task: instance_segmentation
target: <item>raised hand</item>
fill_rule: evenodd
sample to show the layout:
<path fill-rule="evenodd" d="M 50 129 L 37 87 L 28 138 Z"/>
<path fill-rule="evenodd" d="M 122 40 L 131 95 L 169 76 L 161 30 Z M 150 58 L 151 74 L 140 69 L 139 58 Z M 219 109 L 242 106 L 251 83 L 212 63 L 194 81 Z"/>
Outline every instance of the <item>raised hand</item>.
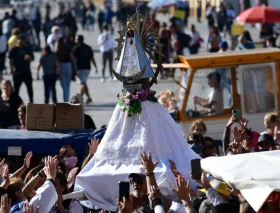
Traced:
<path fill-rule="evenodd" d="M 25 202 L 23 208 L 23 212 L 26 213 L 39 213 L 39 211 L 40 207 L 38 206 L 34 212 L 34 208 L 33 205 L 28 203 L 29 202 Z"/>
<path fill-rule="evenodd" d="M 47 178 L 48 179 L 52 179 L 54 181 L 56 177 L 57 168 L 56 165 L 56 161 L 50 156 L 49 156 L 45 158 L 45 164 L 44 171 Z"/>
<path fill-rule="evenodd" d="M 140 155 L 140 162 L 143 168 L 146 173 L 152 173 L 159 162 L 157 161 L 154 163 L 153 164 L 151 152 L 148 153 L 148 157 L 145 152 L 144 150 Z"/>
<path fill-rule="evenodd" d="M 249 121 L 244 118 L 240 118 L 239 125 L 240 123 L 241 128 L 247 128 L 247 126 L 249 122 Z"/>
<path fill-rule="evenodd" d="M 30 165 L 30 161 L 33 155 L 31 151 L 27 153 L 24 159 L 23 167 L 26 169 L 28 169 Z"/>
<path fill-rule="evenodd" d="M 232 130 L 232 134 L 233 134 L 234 141 L 239 143 L 241 140 L 241 133 L 240 133 L 238 128 L 235 126 L 234 126 Z"/>
<path fill-rule="evenodd" d="M 67 185 L 68 189 L 72 187 L 74 181 L 77 175 L 77 173 L 79 169 L 79 167 L 74 167 L 76 168 L 71 169 L 71 171 L 70 171 L 68 176 L 67 179 L 68 184 Z"/>
<path fill-rule="evenodd" d="M 2 180 L 1 187 L 2 187 L 7 190 L 8 187 L 10 183 L 9 170 L 8 165 L 5 164 L 3 168 L 3 172 L 2 176 L 3 182 Z"/>
<path fill-rule="evenodd" d="M 226 126 L 229 128 L 234 124 L 232 123 L 234 123 L 238 120 L 235 116 L 231 116 L 231 117 L 228 122 Z"/>
<path fill-rule="evenodd" d="M 151 204 L 153 200 L 157 198 L 160 198 L 161 194 L 158 186 L 153 185 L 149 187 L 149 192 L 148 197 Z"/>
<path fill-rule="evenodd" d="M 0 176 L 2 176 L 5 163 L 5 159 L 3 158 L 0 163 Z"/>
<path fill-rule="evenodd" d="M 206 173 L 202 171 L 201 179 L 199 180 L 195 180 L 193 181 L 198 183 L 200 187 L 207 189 L 211 188 L 211 186 L 207 177 Z M 192 178 L 192 173 L 190 173 L 191 175 Z"/>
<path fill-rule="evenodd" d="M 190 198 L 189 193 L 190 195 L 190 189 L 189 184 L 190 186 L 190 181 L 186 182 L 185 178 L 183 176 L 180 176 L 176 177 L 176 189 L 172 188 L 171 189 L 180 199 L 184 205 L 190 202 Z"/>
<path fill-rule="evenodd" d="M 5 195 L 1 196 L 0 209 L 0 213 L 10 213 L 11 205 L 11 199 L 8 199 L 8 197 L 6 193 Z"/>
<path fill-rule="evenodd" d="M 89 155 L 94 156 L 94 155 L 96 152 L 99 145 L 100 140 L 95 138 L 93 138 L 89 144 L 88 142 L 89 150 Z"/>
<path fill-rule="evenodd" d="M 119 211 L 119 213 L 132 213 L 133 211 L 133 207 L 134 199 L 133 195 L 130 195 L 129 200 L 124 196 L 123 198 L 123 202 L 118 199 L 117 200 L 117 204 Z"/>

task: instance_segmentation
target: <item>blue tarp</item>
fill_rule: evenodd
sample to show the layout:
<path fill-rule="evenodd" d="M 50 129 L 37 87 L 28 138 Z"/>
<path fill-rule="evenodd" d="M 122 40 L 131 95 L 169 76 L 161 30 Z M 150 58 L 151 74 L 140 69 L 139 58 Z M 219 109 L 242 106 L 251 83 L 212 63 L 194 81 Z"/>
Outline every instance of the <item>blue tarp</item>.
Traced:
<path fill-rule="evenodd" d="M 78 156 L 83 156 L 88 143 L 90 139 L 95 137 L 101 139 L 105 133 L 106 129 L 103 129 L 93 132 L 89 130 L 67 131 L 40 131 L 18 130 L 6 130 L 2 129 L 4 130 L 0 130 L 0 154 L 7 154 L 9 146 L 18 146 L 22 147 L 22 154 L 25 155 L 28 151 L 32 151 L 34 155 L 42 155 L 46 154 L 53 155 L 57 154 L 60 149 L 63 145 L 72 145 L 76 150 Z"/>

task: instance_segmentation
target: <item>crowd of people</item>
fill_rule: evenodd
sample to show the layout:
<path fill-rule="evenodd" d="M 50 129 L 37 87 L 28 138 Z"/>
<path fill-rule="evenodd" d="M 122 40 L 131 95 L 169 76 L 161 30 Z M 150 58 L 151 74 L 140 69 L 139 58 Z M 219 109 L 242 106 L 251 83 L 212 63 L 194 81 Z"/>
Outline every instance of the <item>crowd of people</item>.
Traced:
<path fill-rule="evenodd" d="M 84 156 L 84 160 L 81 164 L 81 156 L 77 156 L 75 148 L 69 145 L 63 145 L 56 156 L 49 156 L 45 157 L 43 162 L 31 163 L 32 156 L 32 152 L 28 152 L 25 157 L 22 166 L 9 175 L 9 167 L 5 162 L 3 158 L 0 165 L 1 184 L 0 188 L 1 196 L 0 212 L 26 212 L 24 213 L 39 212 L 84 212 L 82 205 L 75 199 L 70 199 L 63 200 L 63 195 L 73 191 L 75 183 L 75 178 L 81 169 L 85 167 L 97 150 L 100 143 L 102 143 L 102 137 L 90 139 L 87 152 Z M 172 189 L 181 201 L 181 202 L 170 201 L 161 194 L 156 182 L 154 171 L 158 163 L 153 161 L 151 153 L 142 152 L 139 157 L 143 169 L 143 173 L 132 173 L 127 177 L 131 185 L 133 193 L 129 196 L 117 201 L 118 211 L 122 213 L 143 212 L 153 212 L 157 213 L 172 212 L 185 212 L 190 213 L 203 212 L 215 212 L 219 213 L 232 212 L 249 213 L 254 212 L 252 208 L 239 191 L 231 188 L 220 180 L 215 180 L 210 181 L 206 173 L 202 172 L 201 178 L 194 180 L 202 190 L 191 189 L 189 183 L 186 179 L 192 178 L 192 174 L 188 177 L 183 177 L 176 167 L 175 163 L 170 158 L 170 166 L 174 174 L 174 180 L 176 183 L 176 188 Z M 278 131 L 280 123 L 280 118 L 278 114 L 274 113 L 268 113 L 264 118 L 265 131 L 258 133 L 249 128 L 249 121 L 244 118 L 237 119 L 233 115 L 225 126 L 224 134 L 222 140 L 222 144 L 223 152 L 219 155 L 235 155 L 246 153 L 269 151 L 279 149 L 279 141 L 280 135 Z M 190 130 L 191 134 L 186 137 L 186 146 L 190 146 L 193 151 L 203 158 L 219 156 L 218 146 L 212 138 L 207 136 L 207 128 L 203 120 L 199 119 L 192 123 Z M 270 204 L 265 202 L 260 212 L 265 212 Z M 213 181 L 219 182 L 224 189 L 223 190 L 213 183 Z M 274 209 L 270 212 L 278 212 L 279 210 Z M 105 212 L 103 209 L 98 211 Z"/>
<path fill-rule="evenodd" d="M 92 99 L 87 85 L 87 81 L 92 64 L 98 73 L 97 65 L 91 47 L 85 43 L 84 36 L 78 34 L 77 20 L 85 30 L 91 30 L 95 21 L 94 16 L 95 8 L 92 3 L 86 8 L 82 3 L 75 11 L 75 16 L 64 3 L 60 5 L 60 14 L 52 20 L 50 16 L 51 6 L 47 4 L 45 21 L 42 25 L 40 10 L 35 8 L 35 18 L 31 22 L 25 18 L 19 22 L 16 16 L 16 9 L 11 15 L 7 14 L 2 22 L 2 31 L 0 35 L 0 71 L 4 71 L 6 54 L 8 50 L 8 66 L 13 78 L 14 87 L 10 80 L 2 80 L 1 84 L 0 109 L 1 127 L 11 129 L 26 129 L 26 108 L 19 94 L 21 83 L 26 83 L 30 103 L 33 103 L 33 91 L 30 64 L 34 59 L 33 49 L 41 46 L 39 33 L 43 29 L 46 44 L 43 48 L 37 67 L 37 79 L 40 79 L 41 68 L 44 88 L 45 103 L 49 103 L 51 96 L 53 104 L 57 102 L 55 83 L 59 78 L 63 92 L 63 102 L 79 103 L 78 97 L 73 97 L 70 102 L 70 81 L 78 77 L 80 81 L 80 94 L 87 97 L 86 103 L 91 103 Z M 73 191 L 75 184 L 75 178 L 95 154 L 102 139 L 93 138 L 88 144 L 88 152 L 83 156 L 77 156 L 75 148 L 69 145 L 63 145 L 56 156 L 47 156 L 40 162 L 32 163 L 32 152 L 28 152 L 25 157 L 22 166 L 12 173 L 3 158 L 0 164 L 0 174 L 1 178 L 0 193 L 1 198 L 0 207 L 0 213 L 15 213 L 19 212 L 32 213 L 37 212 L 48 213 L 63 212 L 78 213 L 87 211 L 77 200 L 73 199 L 62 200 L 64 195 Z M 177 202 L 169 200 L 162 196 L 153 172 L 158 163 L 153 161 L 151 153 L 142 152 L 139 157 L 144 173 L 132 173 L 128 177 L 133 193 L 129 196 L 117 200 L 116 205 L 119 213 L 148 212 L 162 213 L 167 212 L 186 212 L 190 213 L 205 212 L 229 213 L 234 212 L 246 213 L 253 212 L 252 208 L 240 192 L 227 186 L 224 192 L 218 191 L 210 181 L 206 174 L 202 171 L 201 178 L 194 180 L 203 192 L 190 188 L 188 179 L 192 178 L 192 174 L 188 177 L 183 177 L 177 169 L 175 164 L 170 158 L 170 165 L 173 172 L 176 188 L 172 189 L 180 200 Z M 265 131 L 261 133 L 255 132 L 249 128 L 248 120 L 232 116 L 225 126 L 222 142 L 223 153 L 219 153 L 218 145 L 215 140 L 207 136 L 207 128 L 202 119 L 195 120 L 190 128 L 190 133 L 186 138 L 186 144 L 202 158 L 224 155 L 235 155 L 239 154 L 274 150 L 279 149 L 280 133 L 279 135 L 280 117 L 275 113 L 269 113 L 264 118 Z M 165 22 L 161 26 L 154 14 L 150 17 L 154 22 L 155 28 L 159 28 L 164 55 L 163 62 L 170 63 L 173 54 L 173 63 L 178 59 L 178 55 L 183 55 L 186 47 L 190 54 L 197 54 L 203 41 L 194 24 L 190 26 L 191 35 L 187 34 L 175 18 L 169 28 Z M 214 7 L 210 8 L 207 17 L 209 28 L 209 36 L 207 42 L 207 51 L 212 52 L 226 52 L 230 47 L 222 38 L 226 32 L 230 33 L 230 29 L 235 15 L 231 6 L 227 4 L 217 15 Z M 112 22 L 112 16 L 117 15 L 119 19 L 123 19 L 122 14 L 114 14 L 110 7 L 106 7 L 105 11 L 100 10 L 98 16 L 98 25 L 100 32 L 98 43 L 102 57 L 102 75 L 101 82 L 105 82 L 105 69 L 108 60 L 111 80 L 113 79 L 112 68 L 114 42 Z M 264 24 L 260 36 L 265 47 L 276 47 L 276 38 L 270 30 L 270 25 Z M 174 94 L 169 91 L 163 91 L 158 98 L 161 103 L 170 111 L 175 110 L 175 101 Z M 240 36 L 239 41 L 235 49 L 239 50 L 255 48 L 250 34 L 247 30 Z M 85 114 L 85 128 L 96 129 L 92 119 Z M 198 104 L 202 104 L 202 98 L 196 97 L 194 101 Z M 265 203 L 260 211 L 266 211 L 269 205 Z M 33 27 L 36 32 L 35 37 L 31 36 Z M 162 78 L 167 77 L 162 72 Z M 219 184 L 224 184 L 220 179 Z M 107 212 L 100 209 L 99 212 Z"/>

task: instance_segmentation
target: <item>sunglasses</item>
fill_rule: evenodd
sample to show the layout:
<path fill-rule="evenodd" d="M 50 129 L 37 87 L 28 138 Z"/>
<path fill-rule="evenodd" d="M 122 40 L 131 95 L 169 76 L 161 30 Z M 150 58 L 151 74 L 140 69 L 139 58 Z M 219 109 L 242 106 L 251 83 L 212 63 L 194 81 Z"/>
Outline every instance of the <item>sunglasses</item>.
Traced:
<path fill-rule="evenodd" d="M 143 180 L 139 179 L 130 179 L 130 181 L 129 181 L 132 186 L 135 182 L 136 183 L 140 185 L 142 185 L 144 183 Z"/>
<path fill-rule="evenodd" d="M 211 145 L 207 146 L 204 146 L 205 149 L 212 149 L 216 147 L 212 145 Z"/>

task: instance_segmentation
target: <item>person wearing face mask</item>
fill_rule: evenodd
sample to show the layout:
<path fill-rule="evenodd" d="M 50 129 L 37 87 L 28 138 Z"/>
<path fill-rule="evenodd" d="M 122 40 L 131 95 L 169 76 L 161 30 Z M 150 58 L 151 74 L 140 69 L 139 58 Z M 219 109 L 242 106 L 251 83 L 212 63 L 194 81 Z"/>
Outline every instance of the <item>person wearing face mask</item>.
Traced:
<path fill-rule="evenodd" d="M 59 163 L 58 168 L 59 166 L 59 172 L 63 174 L 64 174 L 67 179 L 68 182 L 67 187 L 69 191 L 72 191 L 73 184 L 79 169 L 79 167 L 77 167 L 78 160 L 76 152 L 72 146 L 68 145 L 64 145 L 60 150 L 58 154 Z"/>

